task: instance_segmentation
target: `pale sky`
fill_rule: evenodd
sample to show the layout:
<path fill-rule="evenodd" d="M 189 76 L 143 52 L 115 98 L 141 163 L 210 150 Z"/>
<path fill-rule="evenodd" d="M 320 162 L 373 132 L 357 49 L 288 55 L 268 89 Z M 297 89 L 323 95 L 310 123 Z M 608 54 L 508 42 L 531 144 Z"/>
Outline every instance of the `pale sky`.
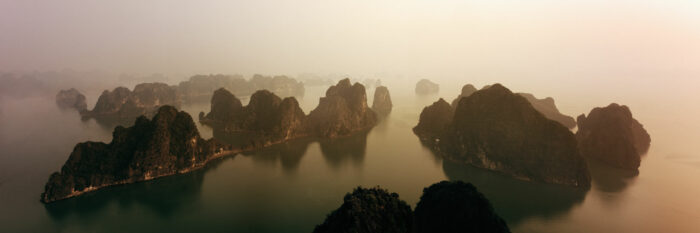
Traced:
<path fill-rule="evenodd" d="M 223 1 L 129 0 L 114 1 L 82 0 L 0 0 L 0 72 L 71 70 L 142 74 L 161 73 L 183 79 L 193 74 L 236 73 L 247 75 L 255 73 L 296 75 L 300 73 L 346 74 L 357 79 L 373 75 L 384 78 L 399 75 L 412 80 L 396 79 L 387 85 L 394 90 L 411 90 L 416 78 L 428 78 L 440 82 L 444 98 L 454 98 L 463 84 L 472 83 L 478 86 L 500 82 L 515 91 L 530 92 L 539 97 L 553 96 L 563 112 L 574 116 L 613 102 L 629 105 L 638 118 L 653 129 L 669 128 L 664 139 L 673 140 L 677 137 L 700 137 L 700 43 L 700 0 L 341 0 L 279 0 Z"/>
<path fill-rule="evenodd" d="M 581 79 L 606 80 L 611 79 L 700 80 L 700 1 L 664 0 L 660 1 L 642 0 L 625 1 L 581 0 L 480 0 L 476 1 L 436 0 L 363 0 L 341 1 L 313 0 L 269 1 L 188 1 L 158 0 L 92 1 L 0 0 L 0 71 L 69 69 L 140 73 L 239 73 L 296 74 L 304 72 L 361 74 L 384 73 L 442 78 L 460 78 L 467 77 L 488 79 L 556 81 Z"/>

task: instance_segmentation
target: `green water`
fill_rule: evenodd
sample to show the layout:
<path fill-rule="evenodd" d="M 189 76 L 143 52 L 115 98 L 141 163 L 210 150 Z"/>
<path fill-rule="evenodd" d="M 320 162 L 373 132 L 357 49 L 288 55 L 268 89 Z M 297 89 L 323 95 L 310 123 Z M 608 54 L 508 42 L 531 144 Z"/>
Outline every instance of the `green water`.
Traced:
<path fill-rule="evenodd" d="M 425 187 L 443 179 L 458 179 L 474 183 L 493 203 L 498 213 L 504 217 L 514 232 L 700 232 L 700 205 L 696 199 L 700 193 L 699 182 L 681 182 L 700 175 L 700 168 L 692 158 L 667 156 L 675 151 L 672 145 L 654 144 L 643 160 L 639 175 L 613 169 L 595 163 L 591 164 L 594 185 L 590 191 L 582 192 L 559 186 L 521 182 L 490 172 L 444 161 L 422 146 L 410 129 L 416 124 L 421 108 L 438 97 L 414 97 L 411 92 L 393 93 L 395 107 L 393 113 L 370 132 L 332 141 L 298 140 L 251 154 L 227 157 L 193 173 L 163 178 L 147 182 L 109 188 L 49 205 L 39 203 L 39 196 L 50 173 L 59 170 L 76 143 L 87 140 L 110 141 L 112 128 L 93 121 L 81 121 L 76 112 L 58 110 L 51 97 L 1 100 L 0 116 L 0 232 L 309 232 L 331 211 L 341 204 L 343 195 L 357 186 L 381 186 L 399 194 L 402 199 L 414 206 Z M 308 88 L 306 96 L 300 102 L 307 113 L 316 105 L 325 88 Z M 208 111 L 208 104 L 182 106 L 194 117 L 201 111 Z M 211 129 L 200 125 L 200 131 L 204 138 L 212 137 Z M 659 130 L 657 136 L 651 128 L 652 137 L 673 137 L 671 133 Z"/>

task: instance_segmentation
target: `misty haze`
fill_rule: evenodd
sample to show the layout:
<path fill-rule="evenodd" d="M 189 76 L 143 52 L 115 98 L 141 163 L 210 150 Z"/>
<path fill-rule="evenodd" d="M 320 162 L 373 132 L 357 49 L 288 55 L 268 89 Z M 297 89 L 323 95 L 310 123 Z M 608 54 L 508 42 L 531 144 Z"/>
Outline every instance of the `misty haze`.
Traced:
<path fill-rule="evenodd" d="M 700 2 L 685 0 L 655 1 L 555 1 L 551 0 L 389 1 L 164 1 L 36 1 L 0 0 L 0 232 L 394 232 L 398 233 L 447 232 L 700 232 L 700 120 Z"/>

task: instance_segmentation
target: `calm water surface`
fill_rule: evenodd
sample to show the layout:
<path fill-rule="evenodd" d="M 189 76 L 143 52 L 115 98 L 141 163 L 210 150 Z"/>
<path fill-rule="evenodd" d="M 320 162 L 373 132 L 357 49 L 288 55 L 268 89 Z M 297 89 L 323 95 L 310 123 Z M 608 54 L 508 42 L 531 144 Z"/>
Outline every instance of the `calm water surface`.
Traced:
<path fill-rule="evenodd" d="M 590 162 L 594 185 L 590 191 L 582 192 L 559 186 L 521 182 L 486 171 L 444 161 L 422 146 L 411 130 L 422 108 L 436 100 L 438 96 L 416 97 L 409 91 L 399 92 L 391 89 L 395 106 L 392 114 L 370 132 L 336 140 L 298 140 L 251 154 L 227 157 L 193 173 L 158 179 L 153 181 L 111 188 L 48 205 L 39 202 L 39 196 L 50 174 L 60 169 L 76 143 L 89 140 L 110 141 L 113 126 L 103 125 L 92 120 L 82 122 L 77 112 L 60 110 L 55 106 L 52 96 L 1 100 L 0 106 L 0 232 L 309 232 L 331 211 L 341 204 L 343 195 L 357 186 L 381 186 L 399 194 L 402 199 L 415 206 L 424 187 L 444 179 L 471 181 L 492 201 L 498 213 L 504 217 L 514 232 L 700 232 L 700 158 L 696 152 L 697 134 L 677 132 L 687 127 L 677 116 L 667 117 L 651 109 L 633 110 L 652 135 L 652 148 L 644 158 L 638 175 Z M 311 87 L 300 103 L 307 114 L 316 104 L 326 87 Z M 209 111 L 209 103 L 182 106 L 184 110 L 195 116 L 201 111 Z M 577 113 L 593 107 L 584 103 L 579 105 L 563 104 L 562 111 Z M 199 125 L 200 133 L 206 138 L 212 137 L 212 129 Z M 443 95 L 450 100 L 459 92 L 456 85 Z M 98 92 L 88 96 L 90 106 L 94 105 Z"/>

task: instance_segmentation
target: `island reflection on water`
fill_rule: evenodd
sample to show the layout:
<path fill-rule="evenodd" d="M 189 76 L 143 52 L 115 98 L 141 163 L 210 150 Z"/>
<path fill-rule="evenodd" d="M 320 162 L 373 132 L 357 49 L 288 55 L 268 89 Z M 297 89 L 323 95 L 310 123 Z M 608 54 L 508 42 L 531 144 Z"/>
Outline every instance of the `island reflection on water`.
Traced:
<path fill-rule="evenodd" d="M 134 184 L 117 186 L 47 205 L 37 202 L 50 173 L 59 169 L 76 143 L 87 140 L 110 141 L 112 127 L 95 120 L 82 121 L 76 112 L 60 111 L 49 97 L 4 101 L 0 124 L 3 128 L 0 144 L 6 153 L 0 164 L 0 206 L 14 211 L 0 211 L 0 223 L 10 232 L 192 232 L 309 232 L 331 211 L 341 204 L 343 195 L 357 186 L 381 186 L 397 193 L 412 206 L 416 204 L 424 187 L 441 180 L 461 180 L 472 183 L 490 199 L 498 213 L 507 221 L 513 232 L 569 232 L 575 229 L 585 232 L 655 232 L 673 223 L 675 232 L 692 232 L 698 212 L 689 211 L 673 212 L 676 208 L 687 209 L 681 203 L 696 205 L 690 198 L 699 192 L 692 186 L 686 187 L 673 183 L 656 181 L 660 178 L 697 174 L 694 167 L 675 162 L 668 163 L 659 153 L 658 143 L 653 145 L 649 155 L 643 158 L 639 174 L 608 167 L 595 161 L 588 161 L 593 181 L 591 189 L 583 191 L 561 186 L 523 182 L 492 172 L 444 160 L 423 146 L 411 130 L 423 107 L 435 101 L 439 95 L 418 97 L 407 92 L 393 93 L 394 111 L 372 130 L 344 138 L 330 140 L 309 138 L 290 141 L 257 151 L 223 158 L 195 172 Z M 300 103 L 307 114 L 316 103 L 322 92 L 310 90 Z M 201 111 L 209 111 L 207 102 L 181 106 L 194 117 Z M 204 138 L 220 136 L 210 128 L 197 124 Z M 659 197 L 680 196 L 677 200 L 659 201 Z M 615 221 L 616 218 L 629 219 L 644 219 L 648 221 Z M 651 215 L 658 216 L 658 221 L 649 220 Z M 679 190 L 687 190 L 687 198 L 681 198 L 684 193 Z M 450 100 L 452 93 L 443 94 Z"/>

